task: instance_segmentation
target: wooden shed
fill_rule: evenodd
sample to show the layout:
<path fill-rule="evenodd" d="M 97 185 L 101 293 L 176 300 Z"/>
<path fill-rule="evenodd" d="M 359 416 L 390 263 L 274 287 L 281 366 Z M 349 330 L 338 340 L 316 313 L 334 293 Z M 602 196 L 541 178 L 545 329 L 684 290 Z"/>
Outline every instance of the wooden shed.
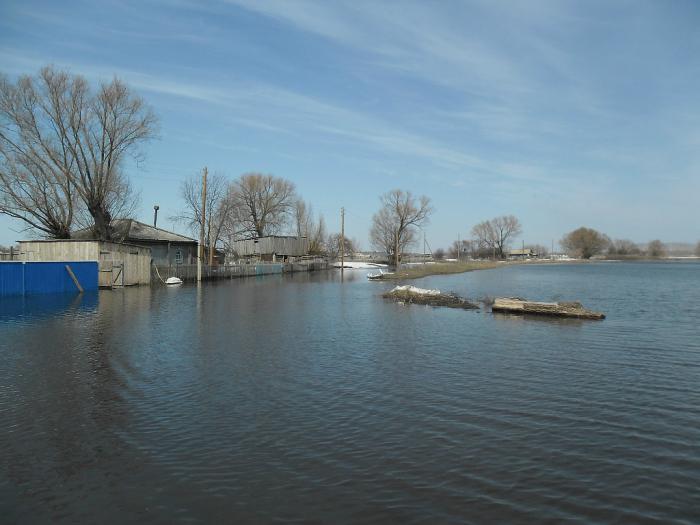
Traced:
<path fill-rule="evenodd" d="M 238 259 L 258 259 L 266 261 L 279 262 L 287 262 L 294 258 L 303 256 L 308 254 L 308 239 L 305 237 L 287 236 L 269 236 L 253 239 L 235 241 L 232 245 L 233 252 Z"/>
<path fill-rule="evenodd" d="M 150 248 L 129 244 L 90 240 L 36 240 L 19 242 L 20 248 L 19 261 L 97 261 L 99 270 L 99 286 L 107 288 L 144 284 L 150 284 L 151 276 L 151 253 Z"/>

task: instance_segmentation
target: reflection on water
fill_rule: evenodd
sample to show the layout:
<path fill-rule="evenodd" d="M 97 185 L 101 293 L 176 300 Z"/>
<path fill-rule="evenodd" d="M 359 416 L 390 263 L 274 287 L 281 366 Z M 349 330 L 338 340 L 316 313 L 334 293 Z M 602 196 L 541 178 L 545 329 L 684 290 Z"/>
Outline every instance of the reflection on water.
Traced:
<path fill-rule="evenodd" d="M 98 302 L 98 292 L 88 292 L 81 294 L 48 294 L 21 296 L 9 296 L 0 298 L 0 322 L 25 322 L 44 317 L 59 316 L 67 314 L 75 315 L 87 314 L 96 310 Z"/>
<path fill-rule="evenodd" d="M 327 273 L 269 276 L 194 287 L 138 288 L 17 303 L 0 302 L 0 414 L 5 427 L 1 437 L 0 509 L 6 522 L 177 522 L 181 521 L 442 522 L 695 522 L 700 471 L 700 297 L 698 264 L 593 264 L 509 268 L 422 279 L 417 285 L 452 290 L 469 297 L 518 295 L 537 300 L 578 300 L 609 315 L 604 322 L 546 320 L 393 304 L 378 297 L 391 284 L 367 282 L 364 272 Z"/>

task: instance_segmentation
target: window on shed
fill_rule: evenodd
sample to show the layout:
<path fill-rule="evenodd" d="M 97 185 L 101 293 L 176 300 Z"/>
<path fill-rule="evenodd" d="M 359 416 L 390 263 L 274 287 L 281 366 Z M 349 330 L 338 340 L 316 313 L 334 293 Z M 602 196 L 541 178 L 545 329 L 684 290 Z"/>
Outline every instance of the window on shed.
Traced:
<path fill-rule="evenodd" d="M 176 264 L 182 264 L 183 262 L 183 253 L 181 249 L 177 249 L 175 253 L 175 260 Z"/>

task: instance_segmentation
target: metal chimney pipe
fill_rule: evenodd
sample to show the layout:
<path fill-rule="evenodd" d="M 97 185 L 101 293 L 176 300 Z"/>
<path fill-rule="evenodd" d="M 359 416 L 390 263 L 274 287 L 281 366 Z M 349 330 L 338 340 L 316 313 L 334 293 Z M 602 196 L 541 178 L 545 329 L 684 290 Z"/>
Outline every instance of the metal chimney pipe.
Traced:
<path fill-rule="evenodd" d="M 153 225 L 155 229 L 157 226 L 157 220 L 159 207 L 158 205 L 154 205 L 154 216 Z"/>

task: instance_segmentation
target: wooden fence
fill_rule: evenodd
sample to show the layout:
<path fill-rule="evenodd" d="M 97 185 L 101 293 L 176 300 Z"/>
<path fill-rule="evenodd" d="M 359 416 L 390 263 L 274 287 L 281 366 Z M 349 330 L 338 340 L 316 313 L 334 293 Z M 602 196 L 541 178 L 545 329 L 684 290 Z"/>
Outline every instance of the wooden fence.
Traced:
<path fill-rule="evenodd" d="M 299 263 L 267 263 L 224 265 L 202 265 L 202 280 L 230 279 L 254 276 L 299 272 L 305 272 L 323 270 L 328 269 L 328 264 L 324 259 Z M 177 277 L 185 281 L 195 282 L 197 278 L 197 265 L 184 265 L 162 266 L 155 266 L 152 282 L 157 283 L 170 277 Z"/>

